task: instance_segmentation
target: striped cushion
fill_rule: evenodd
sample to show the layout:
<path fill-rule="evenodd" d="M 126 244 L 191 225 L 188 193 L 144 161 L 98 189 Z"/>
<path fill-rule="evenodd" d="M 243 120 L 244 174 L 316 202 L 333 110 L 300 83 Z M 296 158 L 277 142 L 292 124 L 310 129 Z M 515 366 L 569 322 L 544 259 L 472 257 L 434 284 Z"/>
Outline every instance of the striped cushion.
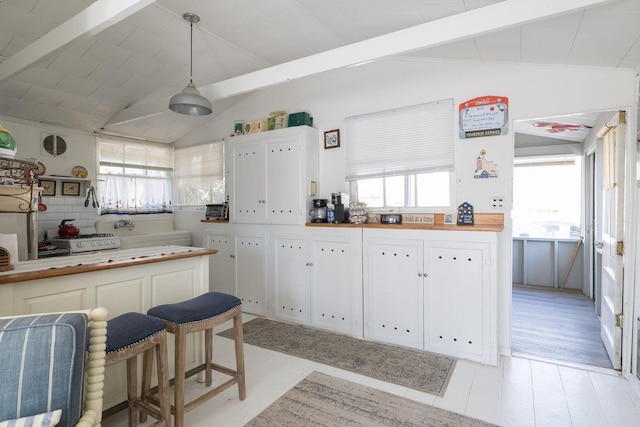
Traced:
<path fill-rule="evenodd" d="M 60 409 L 55 411 L 49 412 L 28 417 L 21 418 L 17 419 L 0 422 L 0 427 L 52 427 L 57 426 L 61 418 L 62 412 Z"/>
<path fill-rule="evenodd" d="M 0 360 L 2 364 L 0 371 L 0 420 L 14 419 L 62 409 L 62 417 L 59 425 L 66 427 L 74 426 L 81 416 L 84 379 L 83 375 L 84 369 L 86 330 L 88 326 L 87 316 L 82 313 L 64 313 L 0 319 Z"/>

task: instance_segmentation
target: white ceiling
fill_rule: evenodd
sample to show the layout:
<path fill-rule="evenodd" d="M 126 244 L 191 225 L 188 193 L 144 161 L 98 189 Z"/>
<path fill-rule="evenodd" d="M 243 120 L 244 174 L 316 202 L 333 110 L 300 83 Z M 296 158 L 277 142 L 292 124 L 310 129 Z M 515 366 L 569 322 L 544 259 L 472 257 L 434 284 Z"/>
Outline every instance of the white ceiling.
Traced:
<path fill-rule="evenodd" d="M 640 70 L 640 1 L 554 0 L 279 0 L 0 0 L 0 115 L 91 131 L 103 128 L 121 134 L 170 143 L 205 123 L 253 91 L 285 78 L 284 68 L 301 76 L 323 71 L 311 69 L 300 59 L 319 54 L 332 60 L 308 62 L 330 64 L 325 69 L 347 65 L 356 49 L 365 59 L 380 36 L 408 35 L 411 30 L 428 32 L 439 27 L 449 30 L 439 38 L 432 34 L 406 48 L 399 39 L 388 43 L 393 49 L 379 56 L 406 55 L 434 58 L 608 67 Z M 214 114 L 206 117 L 187 117 L 168 111 L 168 99 L 186 86 L 189 76 L 189 24 L 181 18 L 184 11 L 198 14 L 202 20 L 193 27 L 193 79 L 204 95 L 211 98 Z M 461 21 L 497 15 L 495 30 L 487 29 L 476 19 L 462 31 Z M 578 8 L 565 14 L 553 7 Z"/>

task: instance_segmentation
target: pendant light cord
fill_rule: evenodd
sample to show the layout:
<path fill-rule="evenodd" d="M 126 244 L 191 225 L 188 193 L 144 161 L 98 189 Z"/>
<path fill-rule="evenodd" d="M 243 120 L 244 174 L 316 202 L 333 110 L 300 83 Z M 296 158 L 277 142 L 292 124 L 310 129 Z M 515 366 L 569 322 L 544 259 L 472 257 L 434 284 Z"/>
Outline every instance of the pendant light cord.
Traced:
<path fill-rule="evenodd" d="M 192 69 L 192 65 L 193 59 L 192 61 L 193 53 L 193 21 L 191 18 L 190 23 L 190 35 L 191 33 L 190 40 L 190 83 L 193 84 L 192 77 L 193 72 Z"/>

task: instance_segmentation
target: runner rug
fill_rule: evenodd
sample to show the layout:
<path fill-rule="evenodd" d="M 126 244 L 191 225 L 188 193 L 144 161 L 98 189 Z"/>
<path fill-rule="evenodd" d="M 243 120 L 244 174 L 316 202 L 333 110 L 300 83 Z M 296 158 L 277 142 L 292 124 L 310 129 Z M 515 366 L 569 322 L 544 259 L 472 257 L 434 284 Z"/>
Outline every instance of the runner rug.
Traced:
<path fill-rule="evenodd" d="M 313 372 L 263 411 L 246 425 L 252 427 L 295 426 L 320 426 L 324 427 L 361 426 L 366 427 L 389 426 L 464 426 L 471 427 L 494 426 L 481 421 L 375 389 L 320 373 Z"/>
<path fill-rule="evenodd" d="M 443 396 L 455 365 L 455 359 L 426 352 L 358 339 L 303 326 L 283 323 L 260 318 L 256 318 L 243 325 L 245 343 L 303 358 L 428 393 Z M 232 338 L 234 330 L 230 329 L 219 333 L 223 337 Z"/>

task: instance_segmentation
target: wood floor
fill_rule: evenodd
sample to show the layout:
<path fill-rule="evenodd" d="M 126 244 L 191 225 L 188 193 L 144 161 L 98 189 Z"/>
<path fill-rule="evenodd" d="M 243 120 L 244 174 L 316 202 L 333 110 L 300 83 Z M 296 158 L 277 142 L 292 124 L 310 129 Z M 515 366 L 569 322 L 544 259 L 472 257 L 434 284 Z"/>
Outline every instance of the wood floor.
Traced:
<path fill-rule="evenodd" d="M 579 291 L 564 291 L 517 285 L 513 285 L 512 321 L 512 352 L 522 354 L 543 357 L 549 359 L 606 368 L 613 368 L 600 337 L 600 322 L 595 313 L 594 303 Z"/>
<path fill-rule="evenodd" d="M 189 427 L 241 427 L 312 372 L 316 371 L 341 378 L 454 412 L 506 427 L 627 427 L 640 425 L 640 399 L 630 383 L 613 370 L 599 369 L 586 370 L 575 366 L 565 366 L 519 357 L 501 357 L 498 367 L 483 365 L 465 360 L 458 360 L 444 396 L 435 396 L 310 361 L 250 345 L 244 345 L 247 377 L 247 399 L 239 401 L 237 387 L 232 387 L 185 415 L 185 425 Z M 214 340 L 214 359 L 223 365 L 234 367 L 234 341 L 215 335 Z M 103 420 L 102 427 L 127 427 L 127 411 L 125 410 Z M 187 400 L 200 395 L 207 389 L 193 377 L 187 381 Z M 215 373 L 213 387 L 229 378 Z M 299 422 L 298 426 L 319 425 L 310 420 Z M 220 331 L 233 326 L 228 322 L 219 327 Z M 253 319 L 252 315 L 243 315 L 244 322 Z M 150 425 L 154 421 L 150 419 L 139 427 Z"/>

